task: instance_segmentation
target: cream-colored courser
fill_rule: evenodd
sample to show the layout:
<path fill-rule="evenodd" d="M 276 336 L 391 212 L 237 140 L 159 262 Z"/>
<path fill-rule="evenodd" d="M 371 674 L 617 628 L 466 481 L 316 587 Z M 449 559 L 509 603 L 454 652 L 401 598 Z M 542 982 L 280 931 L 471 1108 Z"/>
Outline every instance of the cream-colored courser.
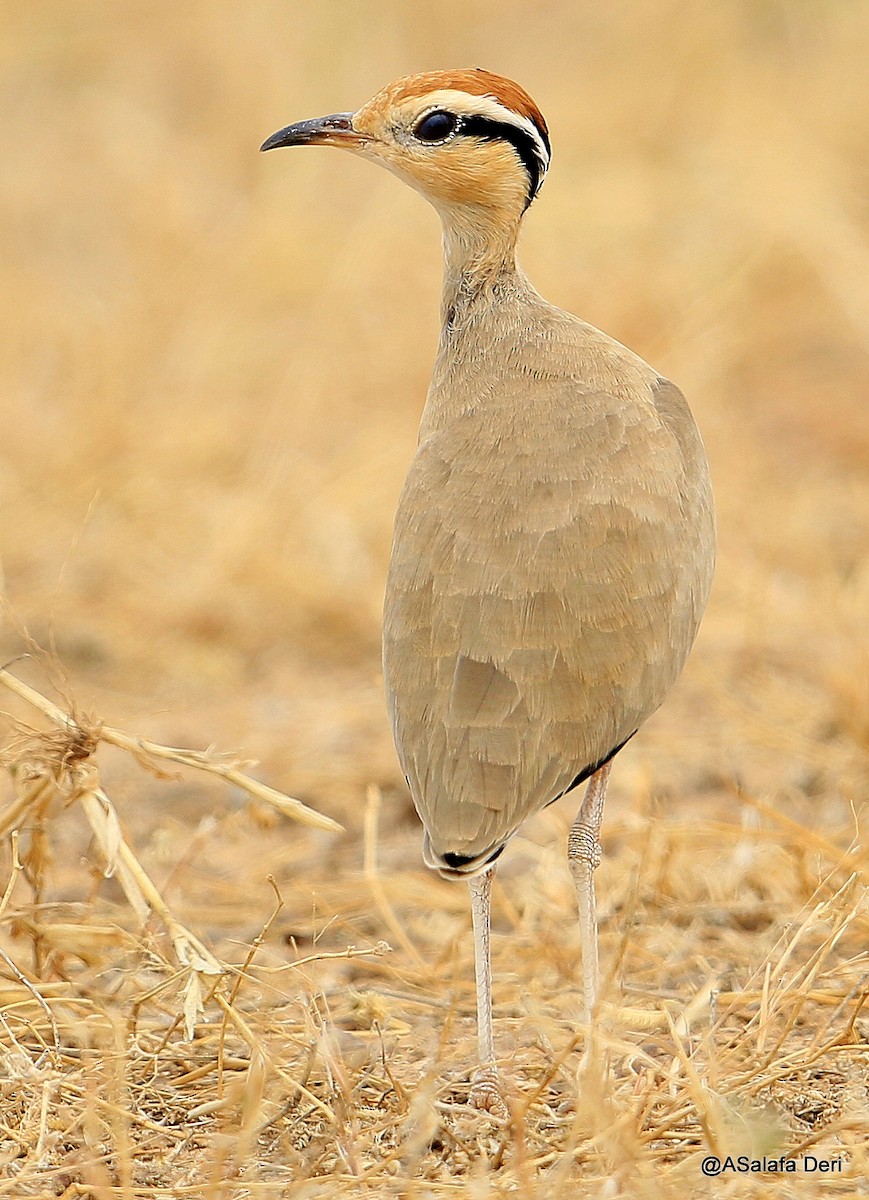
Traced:
<path fill-rule="evenodd" d="M 383 650 L 387 696 L 398 753 L 423 825 L 425 862 L 448 878 L 468 878 L 473 899 L 480 1063 L 471 1100 L 486 1107 L 497 1103 L 490 992 L 489 895 L 496 858 L 525 819 L 586 778 L 591 779 L 568 846 L 579 901 L 585 1008 L 590 1015 L 596 997 L 598 973 L 593 881 L 606 781 L 613 756 L 662 702 L 686 660 L 707 600 L 715 558 L 713 508 L 707 462 L 694 420 L 680 391 L 639 357 L 602 332 L 541 299 L 515 261 L 520 220 L 543 182 L 551 158 L 547 126 L 523 88 L 485 70 L 457 70 L 402 77 L 358 110 L 294 124 L 269 137 L 262 149 L 301 144 L 342 146 L 389 168 L 433 203 L 443 222 L 445 273 L 440 343 L 416 452 L 399 504 L 385 602 Z"/>

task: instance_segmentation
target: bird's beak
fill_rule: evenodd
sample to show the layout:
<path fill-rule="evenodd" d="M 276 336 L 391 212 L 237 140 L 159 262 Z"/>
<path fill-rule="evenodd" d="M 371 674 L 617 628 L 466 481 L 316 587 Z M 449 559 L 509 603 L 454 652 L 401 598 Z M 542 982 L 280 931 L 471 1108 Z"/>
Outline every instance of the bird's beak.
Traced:
<path fill-rule="evenodd" d="M 303 121 L 288 126 L 271 135 L 260 147 L 261 151 L 265 151 L 280 147 L 299 145 L 332 145 L 352 149 L 358 148 L 370 140 L 352 127 L 352 113 L 341 113 Z"/>

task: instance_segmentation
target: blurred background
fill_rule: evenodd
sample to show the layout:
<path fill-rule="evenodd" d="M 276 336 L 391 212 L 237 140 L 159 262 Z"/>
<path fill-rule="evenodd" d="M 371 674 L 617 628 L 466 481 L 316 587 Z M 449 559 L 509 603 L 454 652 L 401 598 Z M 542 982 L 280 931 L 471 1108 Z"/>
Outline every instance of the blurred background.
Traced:
<path fill-rule="evenodd" d="M 438 221 L 419 196 L 367 163 L 322 149 L 259 156 L 259 142 L 288 121 L 355 108 L 396 75 L 435 68 L 480 65 L 518 79 L 547 114 L 554 147 L 553 171 L 526 221 L 521 260 L 540 292 L 630 345 L 683 387 L 702 429 L 714 470 L 721 552 L 711 605 L 689 668 L 667 705 L 623 754 L 611 788 L 614 809 L 656 798 L 690 821 L 699 810 L 739 823 L 739 794 L 762 798 L 803 820 L 847 829 L 869 783 L 869 207 L 868 7 L 854 0 L 619 3 L 444 0 L 433 8 L 392 0 L 230 3 L 225 0 L 76 5 L 47 0 L 3 7 L 0 71 L 5 126 L 0 204 L 0 508 L 0 545 L 8 604 L 1 641 L 6 661 L 23 650 L 22 628 L 54 654 L 81 709 L 166 742 L 239 751 L 263 777 L 345 822 L 344 840 L 318 835 L 323 861 L 359 861 L 360 800 L 369 783 L 383 787 L 390 821 L 384 847 L 414 864 L 419 835 L 394 756 L 380 691 L 379 614 L 394 506 L 413 448 L 437 338 L 440 261 Z M 133 824 L 172 829 L 228 802 L 190 787 L 185 806 L 157 786 L 115 802 Z M 284 838 L 306 846 L 307 832 L 251 828 L 226 869 L 232 879 L 261 878 Z M 541 817 L 544 841 L 567 823 L 568 812 Z M 17 667 L 35 685 L 50 687 L 42 664 Z"/>

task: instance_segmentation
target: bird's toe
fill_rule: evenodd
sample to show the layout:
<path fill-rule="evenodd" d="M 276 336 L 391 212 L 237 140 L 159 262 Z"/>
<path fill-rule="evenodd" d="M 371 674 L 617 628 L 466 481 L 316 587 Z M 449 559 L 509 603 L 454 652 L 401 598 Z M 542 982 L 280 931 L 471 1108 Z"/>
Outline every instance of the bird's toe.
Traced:
<path fill-rule="evenodd" d="M 469 1106 L 477 1110 L 487 1112 L 496 1117 L 507 1117 L 509 1112 L 501 1090 L 497 1068 L 493 1066 L 480 1067 L 473 1075 L 468 1100 Z"/>

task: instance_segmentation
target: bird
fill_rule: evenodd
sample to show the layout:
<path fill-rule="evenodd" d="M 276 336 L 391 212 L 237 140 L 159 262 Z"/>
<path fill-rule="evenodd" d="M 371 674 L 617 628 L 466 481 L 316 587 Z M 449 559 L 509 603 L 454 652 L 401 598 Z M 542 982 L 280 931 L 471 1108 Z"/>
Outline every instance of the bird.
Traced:
<path fill-rule="evenodd" d="M 440 338 L 414 456 L 398 503 L 384 600 L 383 665 L 386 697 L 399 759 L 423 827 L 423 861 L 445 878 L 468 881 L 474 938 L 478 1053 L 468 1098 L 475 1108 L 493 1110 L 503 1103 L 493 1032 L 490 945 L 491 887 L 498 857 L 525 820 L 587 780 L 587 789 L 568 837 L 568 861 L 577 893 L 584 1015 L 590 1023 L 598 1002 L 599 970 L 594 880 L 608 777 L 615 756 L 663 701 L 686 662 L 709 596 L 715 559 L 715 525 L 709 467 L 700 434 L 685 398 L 675 384 L 614 338 L 541 298 L 516 260 L 520 225 L 546 179 L 552 152 L 547 122 L 524 87 L 494 72 L 474 67 L 407 75 L 387 85 L 358 109 L 287 125 L 266 139 L 262 150 L 302 145 L 338 146 L 385 167 L 428 199 L 442 219 L 444 266 Z"/>

